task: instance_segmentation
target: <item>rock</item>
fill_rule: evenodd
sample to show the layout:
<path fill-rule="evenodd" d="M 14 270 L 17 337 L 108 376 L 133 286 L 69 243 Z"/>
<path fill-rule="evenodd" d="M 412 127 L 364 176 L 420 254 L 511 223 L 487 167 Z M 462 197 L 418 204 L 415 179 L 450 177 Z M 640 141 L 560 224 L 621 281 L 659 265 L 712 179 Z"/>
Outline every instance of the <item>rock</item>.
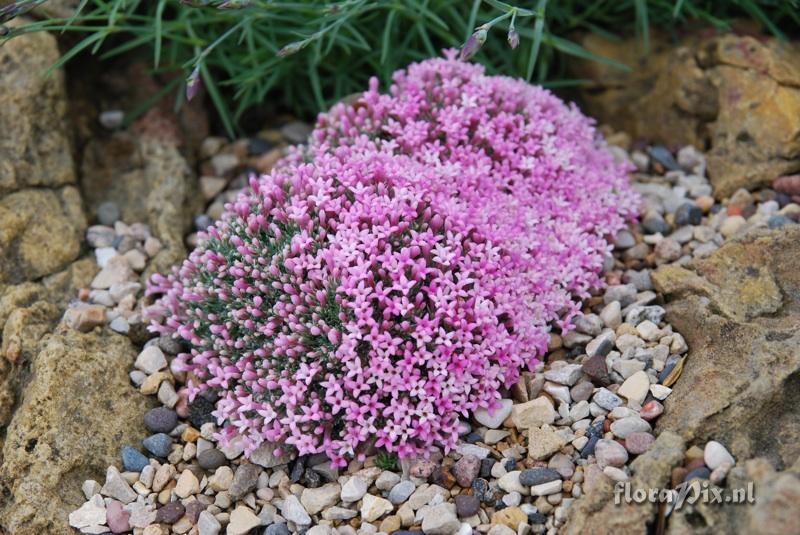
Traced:
<path fill-rule="evenodd" d="M 477 497 L 470 495 L 457 495 L 454 499 L 458 518 L 467 518 L 477 514 L 480 507 L 480 501 Z"/>
<path fill-rule="evenodd" d="M 417 488 L 412 481 L 406 480 L 398 483 L 391 489 L 388 495 L 388 500 L 395 505 L 399 505 L 407 501 Z M 363 492 L 366 493 L 366 487 Z"/>
<path fill-rule="evenodd" d="M 456 508 L 453 504 L 447 503 L 444 503 L 433 506 L 425 515 L 422 524 L 422 531 L 427 535 L 451 535 L 457 532 L 461 524 L 456 515 Z"/>
<path fill-rule="evenodd" d="M 687 267 L 663 266 L 653 273 L 655 287 L 666 295 L 667 320 L 682 334 L 691 349 L 678 381 L 671 385 L 673 389 L 666 401 L 664 414 L 659 418 L 656 431 L 671 429 L 681 434 L 685 440 L 702 444 L 713 439 L 725 444 L 736 457 L 742 459 L 758 455 L 767 457 L 779 468 L 791 466 L 797 458 L 800 438 L 793 430 L 800 429 L 800 415 L 796 409 L 800 402 L 800 391 L 796 379 L 800 372 L 800 355 L 797 351 L 800 335 L 796 327 L 800 322 L 800 294 L 790 289 L 800 287 L 800 274 L 795 267 L 800 251 L 800 228 L 793 226 L 778 230 L 759 230 L 729 241 L 709 256 L 695 260 Z"/>
<path fill-rule="evenodd" d="M 605 356 L 599 353 L 597 353 L 585 361 L 582 366 L 583 371 L 597 383 L 600 384 L 610 384 L 610 378 L 607 367 Z M 607 347 L 611 345 L 610 342 L 606 342 Z M 609 352 L 612 347 L 608 347 Z"/>
<path fill-rule="evenodd" d="M 616 505 L 614 498 L 614 485 L 610 479 L 602 476 L 590 476 L 588 469 L 583 485 L 584 495 L 573 503 L 568 510 L 565 524 L 561 527 L 560 532 L 570 535 L 586 534 L 599 535 L 607 533 L 612 529 L 615 534 L 634 535 L 647 532 L 647 526 L 654 522 L 658 504 L 647 502 L 640 504 L 623 502 Z M 672 467 L 682 462 L 685 449 L 683 440 L 670 430 L 664 430 L 650 450 L 633 461 L 629 466 L 633 474 L 631 478 L 631 488 L 662 488 L 665 482 L 669 481 Z"/>
<path fill-rule="evenodd" d="M 559 479 L 563 476 L 555 470 L 548 468 L 533 468 L 524 470 L 520 473 L 519 478 L 520 483 L 525 486 L 533 486 L 538 485 Z"/>
<path fill-rule="evenodd" d="M 101 203 L 109 201 L 116 203 L 122 209 L 122 221 L 142 221 L 147 224 L 162 246 L 152 259 L 145 273 L 146 277 L 155 272 L 165 272 L 185 256 L 184 235 L 191 228 L 191 214 L 202 212 L 203 197 L 198 192 L 197 181 L 177 146 L 139 128 L 135 133 L 128 131 L 115 132 L 112 136 L 92 138 L 84 148 L 82 159 L 81 186 L 84 199 L 91 211 Z"/>
<path fill-rule="evenodd" d="M 624 397 L 630 401 L 634 402 L 638 405 L 642 404 L 649 391 L 650 385 L 650 381 L 648 375 L 643 371 L 638 371 L 625 380 L 618 390 L 617 394 Z"/>
<path fill-rule="evenodd" d="M 724 464 L 735 465 L 735 460 L 733 457 L 723 445 L 716 441 L 711 440 L 707 443 L 704 449 L 704 460 L 709 469 L 713 470 L 723 465 Z"/>
<path fill-rule="evenodd" d="M 547 424 L 551 424 L 555 421 L 556 413 L 551 402 L 548 398 L 541 396 L 529 402 L 515 405 L 513 407 L 511 415 L 513 423 L 518 430 L 522 431 Z"/>
<path fill-rule="evenodd" d="M 655 400 L 651 400 L 643 405 L 640 413 L 640 417 L 648 421 L 652 421 L 659 417 L 663 412 L 663 405 Z"/>
<path fill-rule="evenodd" d="M 211 448 L 200 452 L 197 456 L 198 464 L 206 470 L 212 471 L 225 464 L 226 463 L 226 459 L 223 453 L 219 450 L 215 448 Z"/>
<path fill-rule="evenodd" d="M 19 535 L 36 535 L 50 531 L 67 532 L 67 516 L 84 501 L 79 484 L 86 479 L 100 478 L 109 466 L 118 462 L 120 444 L 139 442 L 145 429 L 137 424 L 149 403 L 130 387 L 127 371 L 136 353 L 127 338 L 109 333 L 80 333 L 61 325 L 53 334 L 36 333 L 36 342 L 21 340 L 23 347 L 30 347 L 32 355 L 27 383 L 21 386 L 16 410 L 6 428 L 0 468 L 0 486 L 6 490 L 0 504 L 0 529 Z M 6 335 L 11 331 L 6 324 Z M 59 284 L 68 282 L 62 278 Z"/>
<path fill-rule="evenodd" d="M 75 330 L 85 333 L 90 331 L 99 326 L 103 326 L 106 322 L 106 308 L 100 305 L 92 305 L 81 303 L 76 306 L 68 308 L 64 315 L 64 323 Z"/>
<path fill-rule="evenodd" d="M 560 435 L 548 428 L 533 427 L 529 429 L 528 440 L 528 455 L 531 459 L 539 461 L 547 459 L 566 445 L 567 441 Z"/>
<path fill-rule="evenodd" d="M 647 451 L 656 440 L 652 434 L 645 432 L 633 432 L 626 437 L 625 442 L 625 448 L 630 453 L 636 455 L 641 454 Z"/>
<path fill-rule="evenodd" d="M 362 498 L 367 492 L 369 485 L 365 479 L 359 476 L 352 476 L 341 488 L 341 500 L 346 503 L 352 502 L 356 502 Z"/>
<path fill-rule="evenodd" d="M 285 498 L 281 510 L 282 516 L 287 520 L 293 522 L 299 526 L 309 526 L 312 521 L 310 517 L 301 503 L 294 495 L 290 495 Z"/>
<path fill-rule="evenodd" d="M 261 520 L 250 508 L 243 505 L 241 505 L 235 508 L 230 516 L 230 521 L 227 527 L 226 535 L 246 535 L 254 528 L 261 525 Z"/>
<path fill-rule="evenodd" d="M 129 503 L 135 500 L 137 495 L 120 473 L 114 466 L 109 466 L 107 470 L 105 483 L 101 489 L 101 494 L 115 499 L 125 504 Z"/>
<path fill-rule="evenodd" d="M 503 525 L 511 529 L 516 533 L 520 525 L 524 525 L 527 521 L 527 515 L 518 507 L 507 507 L 494 513 L 491 518 L 491 525 Z"/>
<path fill-rule="evenodd" d="M 383 498 L 375 496 L 371 494 L 367 494 L 363 497 L 360 512 L 362 521 L 367 522 L 372 522 L 378 519 L 385 514 L 393 510 L 393 505 L 387 500 Z"/>
<path fill-rule="evenodd" d="M 81 243 L 86 224 L 78 192 L 73 186 L 66 186 L 59 189 L 25 189 L 0 197 L 0 228 L 4 229 L 0 237 L 0 248 L 4 253 L 0 259 L 0 284 L 15 284 L 40 278 L 61 271 L 80 254 Z M 0 176 L 4 167 L 0 164 Z M 0 179 L 0 191 L 4 182 Z"/>
<path fill-rule="evenodd" d="M 580 364 L 569 364 L 551 368 L 545 372 L 545 378 L 550 381 L 569 386 L 574 385 L 582 375 L 582 369 Z"/>
<path fill-rule="evenodd" d="M 45 193 L 48 189 L 76 183 L 70 139 L 67 100 L 63 69 L 57 69 L 48 76 L 41 76 L 61 57 L 55 36 L 48 33 L 28 33 L 7 42 L 0 51 L 0 124 L 12 126 L 16 135 L 4 135 L 0 156 L 0 198 L 10 192 L 36 188 Z M 38 234 L 38 238 L 57 247 L 60 232 Z M 25 21 L 19 20 L 6 25 L 13 27 Z M 44 242 L 38 247 L 49 248 Z M 30 281 L 38 276 L 32 274 Z M 8 229 L 3 223 L 0 228 Z"/>
<path fill-rule="evenodd" d="M 607 466 L 622 467 L 628 462 L 628 453 L 624 447 L 615 440 L 601 439 L 595 444 L 595 456 L 599 467 L 603 469 Z"/>
<path fill-rule="evenodd" d="M 745 462 L 743 466 L 738 466 L 729 473 L 727 481 L 728 489 L 744 489 L 744 499 L 753 498 L 746 506 L 740 503 L 704 503 L 700 500 L 693 504 L 688 504 L 672 513 L 668 529 L 670 535 L 690 532 L 698 521 L 705 526 L 713 526 L 717 532 L 739 533 L 746 531 L 757 533 L 791 534 L 800 532 L 800 513 L 794 505 L 800 497 L 800 478 L 796 471 L 776 472 L 767 459 L 757 458 Z"/>
<path fill-rule="evenodd" d="M 236 471 L 234 477 L 228 490 L 232 499 L 239 500 L 247 494 L 255 489 L 258 482 L 259 476 L 262 472 L 261 468 L 254 464 L 246 463 L 240 464 Z"/>
<path fill-rule="evenodd" d="M 513 405 L 513 401 L 510 399 L 500 399 L 500 407 L 496 409 L 491 415 L 487 409 L 480 408 L 474 411 L 473 415 L 476 421 L 490 429 L 498 429 L 511 413 Z"/>
<path fill-rule="evenodd" d="M 198 535 L 219 535 L 221 529 L 221 525 L 214 515 L 208 511 L 204 511 L 199 514 L 197 525 L 198 531 Z"/>
<path fill-rule="evenodd" d="M 102 533 L 102 527 L 106 522 L 106 508 L 102 497 L 98 493 L 78 509 L 70 513 L 68 519 L 69 525 L 84 532 L 97 533 Z"/>
<path fill-rule="evenodd" d="M 301 503 L 309 515 L 315 515 L 321 512 L 322 510 L 337 504 L 343 489 L 338 483 L 330 483 L 315 489 L 307 488 L 303 491 L 300 499 Z"/>
<path fill-rule="evenodd" d="M 255 450 L 251 453 L 250 458 L 251 462 L 264 468 L 272 468 L 287 463 L 291 460 L 290 455 L 285 453 L 279 456 L 274 454 L 279 445 L 269 442 L 264 442 Z"/>
<path fill-rule="evenodd" d="M 137 357 L 134 366 L 138 369 L 149 375 L 153 374 L 166 368 L 168 364 L 166 359 L 163 353 L 159 347 L 155 345 L 151 345 L 146 347 L 145 347 Z"/>
<path fill-rule="evenodd" d="M 127 532 L 131 529 L 129 522 L 130 517 L 130 513 L 123 510 L 123 506 L 119 501 L 113 500 L 108 504 L 106 511 L 106 523 L 112 532 L 112 533 L 119 534 Z"/>
<path fill-rule="evenodd" d="M 615 436 L 623 439 L 635 432 L 650 432 L 651 428 L 647 421 L 637 416 L 628 416 L 615 421 L 611 424 L 611 431 Z"/>
<path fill-rule="evenodd" d="M 172 439 L 167 435 L 163 433 L 157 433 L 145 438 L 142 442 L 143 447 L 152 454 L 157 457 L 165 458 L 169 456 L 172 445 Z"/>
<path fill-rule="evenodd" d="M 529 495 L 529 489 L 521 484 L 520 477 L 521 472 L 517 470 L 508 472 L 498 479 L 497 484 L 501 489 L 508 493 L 515 492 L 525 495 Z"/>
<path fill-rule="evenodd" d="M 588 51 L 637 67 L 628 73 L 588 61 L 571 62 L 572 77 L 594 81 L 585 87 L 581 95 L 586 111 L 600 122 L 613 125 L 616 130 L 628 132 L 632 137 L 658 141 L 668 146 L 711 146 L 706 156 L 708 172 L 716 196 L 722 200 L 741 187 L 752 188 L 768 185 L 774 178 L 797 170 L 800 149 L 800 93 L 800 62 L 796 44 L 786 44 L 774 38 L 731 33 L 716 35 L 700 32 L 689 33 L 678 43 L 670 43 L 666 33 L 654 32 L 648 53 L 633 40 L 614 42 L 590 33 L 580 42 Z"/>
<path fill-rule="evenodd" d="M 200 485 L 198 479 L 190 469 L 184 469 L 177 481 L 177 484 L 174 491 L 177 496 L 184 499 L 192 495 L 199 493 L 200 489 Z"/>
<path fill-rule="evenodd" d="M 481 460 L 477 457 L 473 455 L 465 455 L 453 465 L 453 473 L 458 484 L 463 488 L 469 488 L 477 476 L 480 471 L 481 465 Z"/>
<path fill-rule="evenodd" d="M 185 506 L 179 501 L 175 501 L 166 504 L 157 510 L 156 518 L 156 522 L 170 524 L 170 525 L 176 523 L 185 514 Z"/>
<path fill-rule="evenodd" d="M 605 388 L 601 388 L 594 394 L 593 401 L 599 406 L 607 410 L 611 410 L 623 404 L 622 399 L 618 396 Z"/>
<path fill-rule="evenodd" d="M 553 494 L 560 493 L 562 489 L 562 481 L 559 479 L 533 486 L 529 489 L 532 496 L 548 496 Z"/>
<path fill-rule="evenodd" d="M 153 433 L 169 433 L 177 426 L 177 414 L 172 410 L 165 407 L 156 407 L 146 412 L 144 416 L 144 423 L 146 428 Z"/>

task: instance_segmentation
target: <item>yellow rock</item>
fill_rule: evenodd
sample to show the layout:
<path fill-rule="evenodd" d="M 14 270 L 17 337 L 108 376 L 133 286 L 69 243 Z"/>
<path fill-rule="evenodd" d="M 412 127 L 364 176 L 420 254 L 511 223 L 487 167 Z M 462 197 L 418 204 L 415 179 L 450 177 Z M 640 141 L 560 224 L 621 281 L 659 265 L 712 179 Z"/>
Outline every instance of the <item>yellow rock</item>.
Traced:
<path fill-rule="evenodd" d="M 519 525 L 527 522 L 527 516 L 519 507 L 507 507 L 494 513 L 491 518 L 491 524 L 496 525 L 500 524 L 508 527 L 516 532 Z"/>

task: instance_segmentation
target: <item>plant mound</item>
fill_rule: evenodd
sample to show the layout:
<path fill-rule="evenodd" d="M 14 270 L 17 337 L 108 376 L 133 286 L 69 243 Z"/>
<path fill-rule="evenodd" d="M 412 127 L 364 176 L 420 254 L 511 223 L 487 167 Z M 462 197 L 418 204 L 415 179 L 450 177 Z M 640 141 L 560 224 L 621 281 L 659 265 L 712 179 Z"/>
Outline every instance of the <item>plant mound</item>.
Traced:
<path fill-rule="evenodd" d="M 371 444 L 406 457 L 457 444 L 460 417 L 479 407 L 494 408 L 502 388 L 515 384 L 523 367 L 532 366 L 545 351 L 553 323 L 565 331 L 590 288 L 602 284 L 598 276 L 610 246 L 607 241 L 634 213 L 636 198 L 627 185 L 625 169 L 607 154 L 588 119 L 544 90 L 510 78 L 486 76 L 480 67 L 458 61 L 449 57 L 424 61 L 396 74 L 390 94 L 379 94 L 376 81 L 355 103 L 338 105 L 320 118 L 308 146 L 294 149 L 269 175 L 251 179 L 251 186 L 206 233 L 184 264 L 168 276 L 153 276 L 148 292 L 159 296 L 151 311 L 156 317 L 152 328 L 185 341 L 189 351 L 177 357 L 173 367 L 190 373 L 190 395 L 212 388 L 219 396 L 215 412 L 222 442 L 241 437 L 247 454 L 262 445 L 288 444 L 300 454 L 325 453 L 339 466 Z"/>

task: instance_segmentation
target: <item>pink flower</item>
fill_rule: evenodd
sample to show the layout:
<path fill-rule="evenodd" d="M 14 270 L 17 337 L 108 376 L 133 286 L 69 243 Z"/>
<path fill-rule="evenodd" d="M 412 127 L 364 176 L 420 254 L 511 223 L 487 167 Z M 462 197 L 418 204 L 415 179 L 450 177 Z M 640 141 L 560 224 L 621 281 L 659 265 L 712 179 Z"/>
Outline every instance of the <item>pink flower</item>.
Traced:
<path fill-rule="evenodd" d="M 496 407 L 500 389 L 515 384 L 522 368 L 534 366 L 546 348 L 552 328 L 566 330 L 590 289 L 601 285 L 600 272 L 612 237 L 635 215 L 638 200 L 627 185 L 626 166 L 617 163 L 605 149 L 590 120 L 543 89 L 509 78 L 484 75 L 482 67 L 456 60 L 452 50 L 446 58 L 423 61 L 395 74 L 395 84 L 383 95 L 374 81 L 356 104 L 339 104 L 319 119 L 308 146 L 293 148 L 269 175 L 257 177 L 204 235 L 186 261 L 169 276 L 153 276 L 147 292 L 158 297 L 149 313 L 155 319 L 151 329 L 183 339 L 190 350 L 176 359 L 176 369 L 193 373 L 190 395 L 212 388 L 219 393 L 215 413 L 223 442 L 243 439 L 247 455 L 265 440 L 289 445 L 301 454 L 325 452 L 338 467 L 373 443 L 403 457 L 456 447 L 459 417 L 479 407 Z"/>

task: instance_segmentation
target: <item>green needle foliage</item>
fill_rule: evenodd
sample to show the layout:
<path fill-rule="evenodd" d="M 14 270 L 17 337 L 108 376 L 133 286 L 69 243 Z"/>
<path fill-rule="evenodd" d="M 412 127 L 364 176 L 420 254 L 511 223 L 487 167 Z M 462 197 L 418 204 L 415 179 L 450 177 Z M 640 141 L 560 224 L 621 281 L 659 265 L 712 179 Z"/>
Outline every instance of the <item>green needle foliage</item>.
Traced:
<path fill-rule="evenodd" d="M 246 111 L 265 102 L 281 105 L 308 119 L 346 95 L 363 90 L 369 77 L 377 74 L 385 83 L 393 71 L 413 61 L 440 54 L 441 49 L 466 45 L 461 54 L 486 64 L 491 73 L 509 74 L 552 86 L 581 83 L 565 79 L 564 59 L 573 56 L 614 64 L 606 58 L 596 57 L 569 38 L 577 31 L 592 31 L 611 38 L 634 31 L 647 45 L 650 27 L 674 29 L 691 24 L 710 25 L 726 31 L 734 18 L 750 18 L 780 38 L 800 27 L 799 0 L 535 0 L 513 4 L 497 0 L 305 0 L 82 0 L 77 13 L 69 19 L 49 18 L 14 28 L 0 27 L 5 39 L 35 31 L 79 32 L 83 38 L 66 53 L 58 65 L 85 51 L 108 58 L 135 51 L 149 56 L 156 71 L 183 71 L 187 86 L 176 105 L 187 95 L 191 98 L 201 83 L 205 86 L 229 134 L 233 135 Z M 44 1 L 40 0 L 20 0 L 0 9 L 0 24 Z"/>

